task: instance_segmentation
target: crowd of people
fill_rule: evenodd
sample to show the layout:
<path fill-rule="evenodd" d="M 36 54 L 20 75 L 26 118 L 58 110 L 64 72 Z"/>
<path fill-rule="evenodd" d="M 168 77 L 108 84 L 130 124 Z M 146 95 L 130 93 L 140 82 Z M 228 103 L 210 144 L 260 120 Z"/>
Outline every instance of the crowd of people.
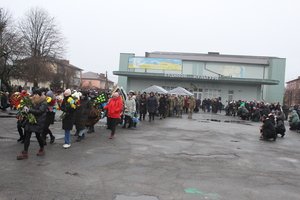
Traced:
<path fill-rule="evenodd" d="M 176 117 L 181 118 L 184 113 L 191 119 L 193 113 L 198 111 L 217 113 L 225 109 L 225 115 L 230 116 L 239 117 L 243 120 L 251 120 L 257 122 L 262 121 L 261 131 L 261 139 L 269 140 L 270 139 L 276 140 L 278 134 L 284 137 L 286 131 L 284 123 L 289 114 L 289 120 L 290 130 L 300 130 L 299 109 L 295 106 L 290 113 L 288 108 L 279 104 L 270 104 L 262 102 L 250 101 L 232 101 L 224 106 L 219 98 L 199 100 L 191 96 L 160 94 L 152 92 L 148 94 L 144 93 L 137 93 L 130 91 L 126 96 L 120 91 L 106 92 L 84 91 L 78 92 L 67 89 L 63 92 L 54 93 L 53 91 L 46 89 L 35 89 L 30 95 L 25 89 L 20 92 L 16 92 L 9 97 L 8 94 L 1 94 L 1 106 L 6 109 L 10 107 L 18 110 L 17 121 L 17 128 L 20 137 L 17 141 L 24 144 L 24 149 L 17 157 L 18 160 L 27 159 L 31 135 L 35 133 L 40 148 L 36 156 L 42 156 L 46 153 L 44 148 L 47 143 L 48 134 L 50 139 L 50 144 L 55 143 L 55 138 L 49 126 L 54 123 L 56 113 L 57 109 L 62 111 L 61 119 L 64 132 L 64 141 L 63 148 L 71 148 L 71 130 L 75 127 L 77 139 L 75 140 L 78 142 L 85 138 L 86 134 L 94 132 L 94 125 L 98 122 L 100 118 L 107 117 L 107 129 L 112 130 L 109 139 L 115 138 L 116 127 L 120 124 L 124 128 L 134 128 L 139 121 L 147 120 L 151 122 L 158 118 L 161 120 L 167 117 Z"/>
<path fill-rule="evenodd" d="M 281 106 L 280 103 L 275 103 L 277 104 L 271 103 L 271 104 L 263 102 L 252 101 L 248 102 L 239 100 L 240 101 L 233 101 L 229 102 L 227 106 L 225 107 L 226 115 L 231 116 L 237 116 L 244 120 L 251 120 L 255 122 L 261 121 L 263 123 L 260 129 L 261 135 L 260 139 L 266 140 L 273 139 L 275 142 L 278 134 L 284 137 L 286 130 L 284 121 L 288 119 L 290 130 L 295 130 L 300 131 L 300 122 L 299 118 L 300 114 L 299 106 L 295 106 L 289 109 L 286 105 Z"/>

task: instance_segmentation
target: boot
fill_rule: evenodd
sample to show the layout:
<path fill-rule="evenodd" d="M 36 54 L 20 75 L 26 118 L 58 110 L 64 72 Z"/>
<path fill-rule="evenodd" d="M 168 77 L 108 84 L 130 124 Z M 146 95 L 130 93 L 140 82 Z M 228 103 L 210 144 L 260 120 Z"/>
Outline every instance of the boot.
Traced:
<path fill-rule="evenodd" d="M 91 132 L 94 133 L 95 132 L 94 127 L 95 126 L 91 126 Z"/>
<path fill-rule="evenodd" d="M 56 137 L 52 136 L 51 135 L 50 144 L 53 144 L 55 140 L 55 138 Z"/>
<path fill-rule="evenodd" d="M 109 139 L 113 139 L 114 135 L 112 132 L 111 135 L 109 138 Z"/>
<path fill-rule="evenodd" d="M 44 156 L 45 154 L 45 152 L 43 148 L 40 148 L 37 154 L 35 155 L 40 156 Z"/>
<path fill-rule="evenodd" d="M 80 142 L 82 139 L 81 135 L 80 137 L 79 135 L 76 140 L 76 142 Z"/>
<path fill-rule="evenodd" d="M 20 137 L 17 141 L 18 142 L 20 142 L 24 140 L 24 137 Z"/>
<path fill-rule="evenodd" d="M 28 152 L 24 151 L 22 151 L 21 154 L 20 153 L 17 157 L 17 160 L 21 160 L 28 159 Z"/>
<path fill-rule="evenodd" d="M 93 132 L 92 127 L 90 125 L 87 132 L 89 134 Z"/>

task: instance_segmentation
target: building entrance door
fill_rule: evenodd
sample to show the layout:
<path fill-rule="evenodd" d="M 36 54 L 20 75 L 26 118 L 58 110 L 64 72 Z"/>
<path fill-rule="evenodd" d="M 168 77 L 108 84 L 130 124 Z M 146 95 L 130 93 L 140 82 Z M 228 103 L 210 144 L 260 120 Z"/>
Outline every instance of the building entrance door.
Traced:
<path fill-rule="evenodd" d="M 193 92 L 195 99 L 200 99 L 201 101 L 202 97 L 202 92 Z"/>

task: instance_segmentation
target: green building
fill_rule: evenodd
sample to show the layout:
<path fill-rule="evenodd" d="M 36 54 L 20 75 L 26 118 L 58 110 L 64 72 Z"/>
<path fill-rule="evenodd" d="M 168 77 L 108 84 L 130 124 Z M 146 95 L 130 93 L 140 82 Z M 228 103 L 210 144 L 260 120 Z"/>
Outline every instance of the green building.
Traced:
<path fill-rule="evenodd" d="M 223 103 L 233 100 L 243 100 L 252 101 L 252 100 L 283 103 L 284 89 L 285 66 L 286 58 L 259 56 L 229 55 L 223 55 L 217 52 L 209 52 L 208 54 L 192 53 L 158 52 L 146 52 L 144 57 L 139 57 L 134 54 L 128 53 L 121 53 L 120 56 L 119 70 L 112 73 L 119 76 L 118 81 L 118 85 L 122 86 L 126 90 L 140 91 L 152 85 L 158 85 L 168 90 L 181 86 L 194 93 L 195 97 L 202 100 L 205 98 L 221 98 Z"/>

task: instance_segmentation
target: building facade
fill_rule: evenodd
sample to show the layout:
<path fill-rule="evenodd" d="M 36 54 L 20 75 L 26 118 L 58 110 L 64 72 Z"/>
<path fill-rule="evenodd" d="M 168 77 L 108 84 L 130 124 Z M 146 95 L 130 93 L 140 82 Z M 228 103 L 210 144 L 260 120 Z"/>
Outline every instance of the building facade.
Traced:
<path fill-rule="evenodd" d="M 99 73 L 89 72 L 84 72 L 86 73 L 82 73 L 81 83 L 81 87 L 85 89 L 109 89 L 113 88 L 115 82 L 108 80 L 107 75 L 106 75 L 102 73 L 98 74 Z"/>
<path fill-rule="evenodd" d="M 140 91 L 152 85 L 158 85 L 168 90 L 181 86 L 194 93 L 195 97 L 202 100 L 205 98 L 221 98 L 222 102 L 234 100 L 255 100 L 271 102 L 283 102 L 284 90 L 285 64 L 285 58 L 258 56 L 224 55 L 214 52 L 206 54 L 193 53 L 155 52 L 146 52 L 144 57 L 138 57 L 134 54 L 124 53 L 120 53 L 119 71 L 112 72 L 118 76 L 118 84 L 127 90 L 131 90 Z"/>
<path fill-rule="evenodd" d="M 54 81 L 58 81 L 59 85 L 57 89 L 61 89 L 60 88 L 64 89 L 69 88 L 76 89 L 80 87 L 82 69 L 70 64 L 69 60 L 61 59 L 56 59 L 49 62 L 48 61 L 47 66 L 52 72 L 53 73 L 51 77 L 49 77 L 49 81 L 41 82 L 39 82 L 39 87 L 51 88 L 51 83 Z M 27 88 L 32 88 L 34 84 L 32 80 L 25 81 L 21 79 L 12 79 L 11 82 L 12 85 L 21 86 Z"/>
<path fill-rule="evenodd" d="M 286 83 L 286 89 L 284 97 L 284 103 L 288 106 L 300 105 L 300 75 L 298 78 L 290 81 Z"/>

